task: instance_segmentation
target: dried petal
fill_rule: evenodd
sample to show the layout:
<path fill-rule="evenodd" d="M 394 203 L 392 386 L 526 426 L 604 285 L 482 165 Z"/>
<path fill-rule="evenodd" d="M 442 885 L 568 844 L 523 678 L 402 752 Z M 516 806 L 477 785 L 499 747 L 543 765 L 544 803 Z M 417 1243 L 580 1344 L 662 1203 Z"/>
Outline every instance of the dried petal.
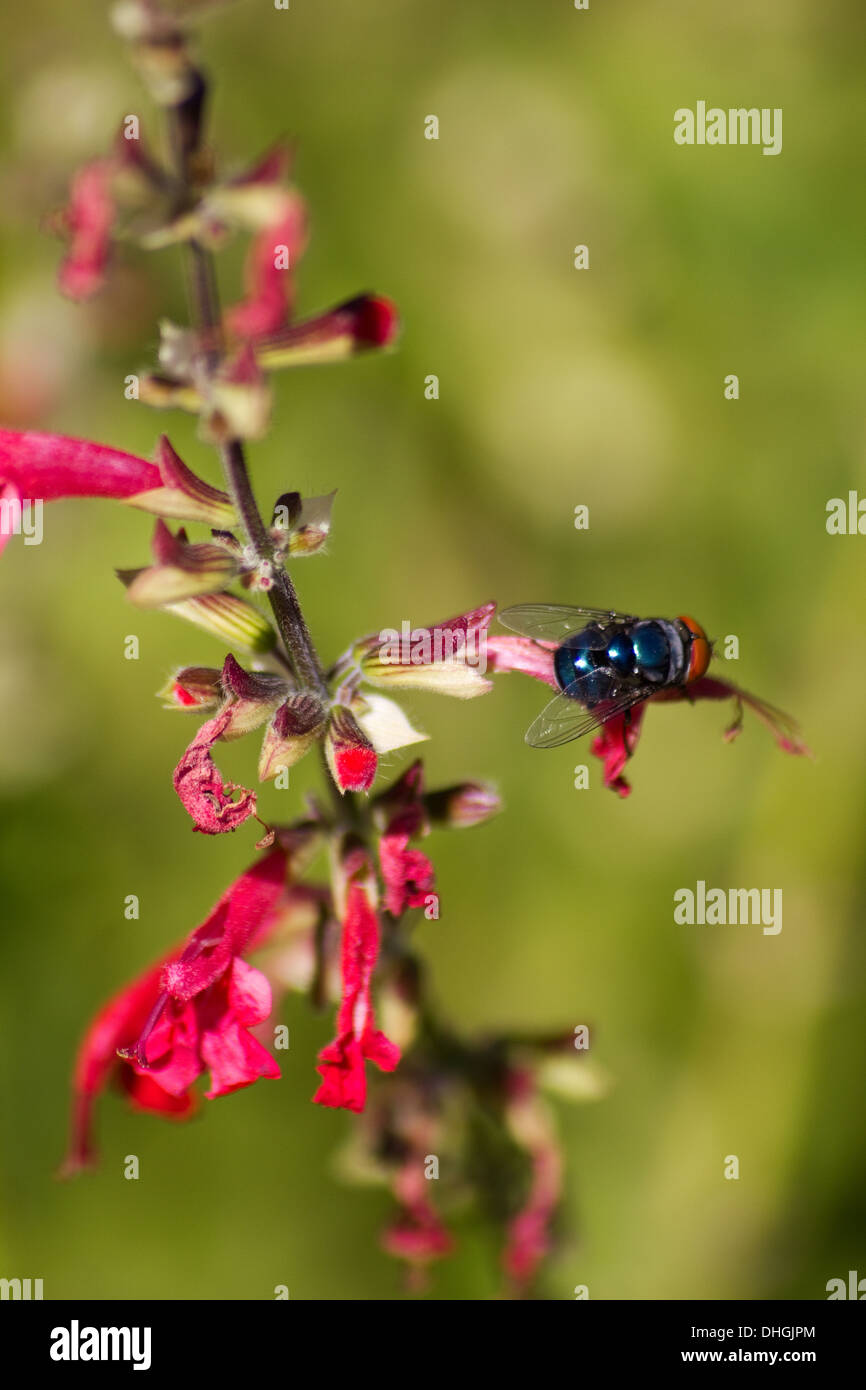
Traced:
<path fill-rule="evenodd" d="M 233 830 L 256 812 L 256 797 L 253 791 L 224 781 L 211 758 L 211 750 L 231 722 L 231 708 L 227 708 L 203 725 L 181 759 L 174 772 L 173 782 L 179 798 L 193 820 L 195 829 L 207 834 L 218 834 Z M 241 793 L 236 801 L 232 799 L 235 792 Z"/>

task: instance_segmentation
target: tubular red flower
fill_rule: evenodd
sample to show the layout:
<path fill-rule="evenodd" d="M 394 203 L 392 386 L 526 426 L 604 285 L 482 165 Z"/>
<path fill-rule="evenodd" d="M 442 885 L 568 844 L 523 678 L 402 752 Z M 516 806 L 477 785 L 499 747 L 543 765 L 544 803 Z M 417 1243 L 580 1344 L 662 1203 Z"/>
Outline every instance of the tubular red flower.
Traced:
<path fill-rule="evenodd" d="M 211 1072 L 211 1087 L 205 1094 L 209 1100 L 246 1086 L 260 1078 L 276 1079 L 281 1075 L 275 1059 L 247 1030 L 268 1018 L 272 1005 L 271 987 L 265 975 L 236 956 L 222 976 L 184 1004 L 171 995 L 145 1039 L 139 1043 L 136 1057 L 129 1060 L 138 1077 L 150 1080 L 170 1096 L 182 1098 L 204 1069 Z"/>
<path fill-rule="evenodd" d="M 796 756 L 812 756 L 795 721 L 782 711 L 725 680 L 706 676 L 683 688 L 674 687 L 660 692 L 648 701 L 614 717 L 601 726 L 591 745 L 591 752 L 604 762 L 604 784 L 624 798 L 630 795 L 631 787 L 623 774 L 626 763 L 633 754 L 640 737 L 643 718 L 648 704 L 703 700 L 735 700 L 736 716 L 725 732 L 725 739 L 730 742 L 741 733 L 744 707 L 751 709 L 773 734 L 777 744 L 782 750 Z"/>
<path fill-rule="evenodd" d="M 13 529 L 7 523 L 6 512 L 20 506 L 24 500 L 50 501 L 75 497 L 109 498 L 122 501 L 138 508 L 181 519 L 223 525 L 232 521 L 235 514 L 225 494 L 199 480 L 181 461 L 165 438 L 160 441 L 157 464 L 92 441 L 41 432 L 0 430 L 0 499 L 6 506 L 0 517 L 0 550 Z"/>
<path fill-rule="evenodd" d="M 208 1097 L 224 1094 L 264 1076 L 280 1075 L 273 1058 L 245 1030 L 269 1016 L 271 988 L 264 976 L 239 959 L 241 953 L 263 943 L 278 918 L 284 888 L 287 858 L 278 848 L 251 866 L 229 889 L 189 939 L 119 992 L 97 1015 L 81 1042 L 74 1070 L 71 1144 L 62 1172 L 68 1176 L 93 1163 L 94 1151 L 91 1137 L 94 1103 L 111 1079 L 117 1079 L 135 1108 L 177 1117 L 189 1116 L 197 1102 L 188 1089 L 203 1069 L 210 1068 L 213 1082 Z"/>
<path fill-rule="evenodd" d="M 371 982 L 379 952 L 379 925 L 377 915 L 362 884 L 352 881 L 348 890 L 342 942 L 342 999 L 337 1018 L 337 1037 L 321 1051 L 318 1071 L 323 1080 L 313 1098 L 317 1104 L 363 1112 L 366 1100 L 365 1060 L 373 1061 L 382 1071 L 392 1072 L 399 1062 L 400 1050 L 376 1029 L 371 993 Z"/>
<path fill-rule="evenodd" d="M 459 698 L 472 698 L 492 690 L 492 682 L 485 679 L 487 630 L 496 606 L 492 601 L 446 621 L 413 630 L 406 621 L 400 630 L 386 629 L 362 639 L 355 645 L 354 655 L 359 664 L 362 680 L 376 686 L 400 688 L 426 688 Z"/>
<path fill-rule="evenodd" d="M 262 366 L 269 369 L 296 364 L 340 360 L 364 351 L 388 346 L 397 338 L 399 319 L 394 304 L 384 297 L 366 294 L 353 298 L 324 313 L 283 328 L 262 338 L 256 346 L 257 357 Z"/>
<path fill-rule="evenodd" d="M 550 1228 L 559 1200 L 561 1176 L 561 1160 L 556 1148 L 540 1146 L 533 1155 L 530 1194 L 525 1205 L 509 1224 L 503 1262 L 506 1272 L 519 1286 L 524 1287 L 530 1283 L 552 1247 Z"/>
<path fill-rule="evenodd" d="M 18 497 L 40 498 L 46 501 L 74 497 L 102 497 L 126 500 L 140 493 L 161 488 L 161 475 L 157 465 L 127 453 L 90 441 L 42 432 L 0 430 L 0 488 Z"/>
<path fill-rule="evenodd" d="M 95 1151 L 92 1140 L 93 1111 L 96 1099 L 111 1079 L 123 1066 L 117 1055 L 118 1048 L 133 1045 L 152 1010 L 160 988 L 159 984 L 164 965 L 174 957 L 169 956 L 150 969 L 110 1000 L 98 1013 L 84 1035 L 77 1056 L 73 1076 L 73 1096 L 70 1146 L 61 1171 L 61 1176 L 71 1176 L 95 1163 Z M 138 1077 L 128 1068 L 123 1068 L 128 1074 L 127 1087 L 131 1102 L 139 1107 L 176 1115 L 189 1114 L 194 1103 L 192 1096 L 179 1101 L 151 1085 L 141 1089 Z"/>

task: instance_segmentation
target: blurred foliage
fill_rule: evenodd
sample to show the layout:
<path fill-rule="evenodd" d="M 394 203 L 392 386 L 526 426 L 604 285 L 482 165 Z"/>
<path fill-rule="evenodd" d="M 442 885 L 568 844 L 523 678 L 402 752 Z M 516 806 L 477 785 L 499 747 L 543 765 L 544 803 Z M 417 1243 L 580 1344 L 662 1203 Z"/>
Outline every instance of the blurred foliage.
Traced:
<path fill-rule="evenodd" d="M 444 1013 L 465 1029 L 592 1025 L 595 1058 L 615 1083 L 601 1103 L 558 1111 L 568 1158 L 567 1237 L 543 1287 L 555 1299 L 586 1282 L 593 1298 L 813 1298 L 862 1258 L 864 1229 L 864 727 L 856 711 L 866 678 L 862 540 L 826 535 L 824 506 L 862 478 L 863 8 L 851 0 L 733 0 L 723 8 L 639 0 L 577 12 L 569 3 L 295 0 L 287 13 L 250 0 L 224 9 L 202 31 L 201 53 L 214 79 L 213 141 L 223 168 L 238 168 L 280 132 L 298 138 L 297 178 L 310 203 L 313 237 L 299 277 L 302 313 L 371 287 L 396 298 L 406 326 L 396 355 L 280 377 L 274 433 L 251 451 L 258 495 L 339 489 L 329 554 L 297 567 L 300 594 L 322 655 L 379 626 L 440 619 L 486 600 L 575 602 L 698 616 L 713 635 L 739 634 L 741 660 L 725 673 L 800 716 L 817 761 L 787 759 L 752 720 L 732 747 L 719 737 L 728 711 L 712 705 L 651 711 L 631 771 L 632 799 L 572 785 L 586 745 L 538 754 L 521 739 L 542 698 L 536 685 L 512 676 L 469 705 L 417 696 L 412 711 L 429 731 L 429 784 L 476 776 L 498 780 L 507 810 L 484 828 L 433 838 L 444 916 L 418 930 Z M 68 1186 L 52 1180 L 64 1146 L 68 1071 L 81 1027 L 106 995 L 196 923 L 252 854 L 255 827 L 218 843 L 192 834 L 169 777 L 193 726 L 152 699 L 171 667 L 222 656 L 204 634 L 128 606 L 112 569 L 143 562 L 149 520 L 96 501 L 51 506 L 41 549 L 12 543 L 2 559 L 0 1091 L 3 1111 L 0 1259 L 4 1275 L 44 1277 L 46 1297 L 270 1298 L 277 1283 L 304 1299 L 399 1297 L 400 1268 L 377 1248 L 386 1197 L 336 1184 L 333 1157 L 353 1118 L 311 1108 L 314 1057 L 332 1023 L 293 1001 L 283 1079 L 219 1101 L 187 1128 L 133 1115 L 113 1096 L 101 1106 L 102 1171 Z M 122 254 L 109 293 L 85 309 L 62 303 L 52 288 L 59 249 L 37 229 L 80 161 L 104 150 L 123 115 L 140 112 L 145 136 L 158 140 L 158 120 L 97 6 L 35 0 L 4 9 L 0 37 L 12 78 L 2 89 L 0 408 L 5 424 L 80 434 L 148 455 L 162 427 L 194 468 L 217 482 L 214 457 L 180 416 L 157 416 L 123 398 L 123 375 L 148 364 L 158 315 L 187 315 L 178 253 Z M 774 159 L 753 148 L 677 148 L 672 111 L 696 102 L 784 108 L 784 152 Z M 784 888 L 784 931 L 774 938 L 753 927 L 676 928 L 671 895 L 702 877 L 710 884 Z M 433 1297 L 494 1297 L 496 1255 L 484 1226 L 466 1216 L 457 1256 L 436 1272 Z M 283 814 L 317 772 L 311 765 L 286 792 L 264 791 L 263 813 Z M 241 245 L 221 257 L 224 297 L 237 297 Z M 242 743 L 223 762 L 230 775 L 251 778 L 256 751 Z M 590 245 L 591 269 L 572 269 L 574 244 Z M 123 898 L 140 894 L 141 921 L 124 921 Z M 125 1154 L 140 1155 L 141 1180 L 123 1180 Z M 140 661 L 122 659 L 127 633 L 141 636 Z M 726 373 L 740 375 L 740 401 L 722 398 Z M 740 1156 L 740 1181 L 723 1180 L 725 1155 Z M 576 504 L 590 505 L 590 531 L 574 531 Z M 439 142 L 422 138 L 427 114 L 440 117 Z M 424 400 L 427 374 L 440 375 L 441 399 Z"/>

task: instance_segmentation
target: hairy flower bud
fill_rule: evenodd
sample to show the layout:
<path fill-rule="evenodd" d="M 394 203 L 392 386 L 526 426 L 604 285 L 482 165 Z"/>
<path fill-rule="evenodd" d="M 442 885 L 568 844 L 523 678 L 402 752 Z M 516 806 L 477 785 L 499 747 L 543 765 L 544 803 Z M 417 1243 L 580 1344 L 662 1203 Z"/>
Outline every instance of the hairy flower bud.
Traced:
<path fill-rule="evenodd" d="M 317 553 L 326 542 L 330 531 L 333 502 L 336 494 L 336 490 L 324 496 L 304 498 L 297 492 L 283 494 L 275 503 L 272 526 L 272 535 L 278 547 L 295 558 Z"/>
<path fill-rule="evenodd" d="M 221 703 L 223 696 L 221 681 L 221 673 L 218 669 L 206 667 L 185 667 L 178 671 L 157 694 L 163 699 L 165 709 L 202 710 L 216 707 Z"/>
<path fill-rule="evenodd" d="M 501 800 L 495 788 L 488 783 L 468 782 L 426 794 L 423 798 L 424 806 L 431 821 L 454 828 L 465 828 L 482 823 L 501 811 Z"/>
<path fill-rule="evenodd" d="M 335 706 L 331 711 L 325 742 L 326 755 L 333 779 L 340 791 L 368 791 L 374 780 L 377 767 L 377 755 L 373 746 L 350 711 L 342 706 Z"/>
<path fill-rule="evenodd" d="M 281 676 L 264 673 L 247 672 L 230 653 L 226 657 L 221 674 L 221 685 L 226 698 L 225 708 L 230 710 L 230 717 L 220 736 L 223 741 L 234 740 L 261 726 L 273 713 L 285 698 L 288 684 Z"/>
<path fill-rule="evenodd" d="M 128 598 L 137 606 L 144 608 L 159 607 L 223 590 L 241 571 L 239 560 L 228 547 L 217 543 L 189 544 L 182 529 L 175 537 L 161 519 L 156 524 L 152 547 L 156 564 L 142 569 L 117 571 L 118 576 L 127 587 Z"/>
<path fill-rule="evenodd" d="M 264 738 L 258 770 L 260 780 L 265 781 L 274 778 L 282 768 L 288 768 L 296 764 L 307 752 L 323 733 L 327 718 L 324 708 L 317 697 L 307 692 L 290 695 L 277 710 Z"/>

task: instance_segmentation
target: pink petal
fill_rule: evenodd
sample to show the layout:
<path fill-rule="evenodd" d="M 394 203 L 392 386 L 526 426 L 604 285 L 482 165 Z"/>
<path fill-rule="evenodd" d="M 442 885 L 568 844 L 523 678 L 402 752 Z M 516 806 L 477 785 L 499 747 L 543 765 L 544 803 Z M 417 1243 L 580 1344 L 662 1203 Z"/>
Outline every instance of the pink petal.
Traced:
<path fill-rule="evenodd" d="M 156 465 L 137 457 L 91 441 L 40 432 L 19 432 L 0 429 L 0 487 L 11 486 L 20 497 L 47 501 L 71 497 L 100 497 L 124 499 L 161 486 L 160 470 Z"/>
<path fill-rule="evenodd" d="M 559 686 L 554 673 L 553 659 L 557 643 L 540 643 L 528 638 L 516 636 L 487 636 L 485 649 L 488 671 L 503 672 L 512 671 L 529 675 L 558 690 Z"/>
<path fill-rule="evenodd" d="M 428 857 L 420 851 L 409 848 L 410 835 L 399 819 L 381 837 L 379 845 L 379 856 L 385 888 L 385 901 L 388 911 L 397 918 L 407 908 L 423 907 L 434 886 L 434 868 Z"/>
<path fill-rule="evenodd" d="M 70 243 L 59 271 L 59 283 L 62 292 L 76 301 L 90 297 L 100 289 L 103 283 L 111 247 L 111 233 L 115 212 L 111 188 L 114 166 L 112 160 L 100 159 L 83 166 L 74 177 L 70 192 L 70 202 L 62 217 L 63 224 L 70 237 Z"/>
<path fill-rule="evenodd" d="M 301 198 L 293 198 L 287 215 L 274 226 L 258 233 L 251 243 L 244 271 L 246 294 L 244 301 L 228 310 L 227 320 L 233 333 L 242 338 L 257 338 L 277 331 L 292 314 L 294 295 L 293 269 L 306 246 L 306 208 Z M 276 248 L 285 246 L 289 265 L 279 270 L 276 265 Z"/>
<path fill-rule="evenodd" d="M 161 988 L 179 1002 L 191 999 L 217 980 L 234 960 L 235 969 L 243 965 L 236 958 L 254 945 L 261 945 L 273 921 L 285 887 L 287 861 L 285 851 L 277 847 L 257 861 L 240 876 L 223 895 L 204 923 L 192 933 L 182 953 L 165 967 L 160 982 Z M 237 986 L 241 991 L 250 978 L 243 972 L 252 968 L 244 966 L 237 977 Z M 266 1017 L 270 1010 L 270 1001 L 261 1016 Z"/>

